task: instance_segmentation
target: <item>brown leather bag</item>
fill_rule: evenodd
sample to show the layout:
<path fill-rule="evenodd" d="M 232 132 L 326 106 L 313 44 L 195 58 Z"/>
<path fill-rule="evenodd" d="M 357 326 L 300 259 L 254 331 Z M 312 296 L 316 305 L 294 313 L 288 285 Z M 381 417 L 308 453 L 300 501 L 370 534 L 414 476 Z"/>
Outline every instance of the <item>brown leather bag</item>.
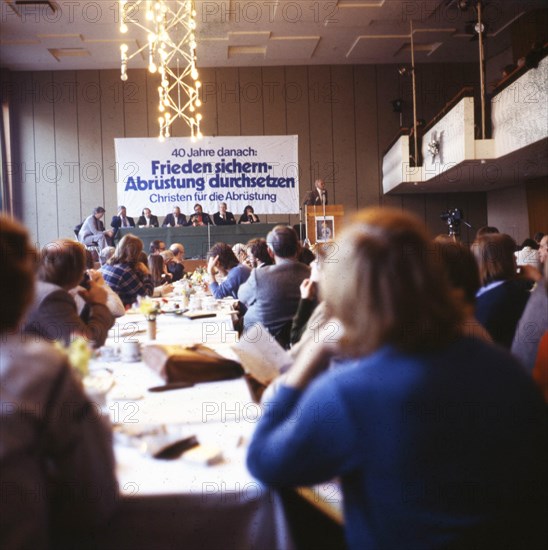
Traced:
<path fill-rule="evenodd" d="M 152 344 L 144 347 L 142 353 L 143 361 L 151 368 L 162 376 L 168 383 L 177 382 L 197 383 L 240 378 L 244 372 L 239 363 L 225 358 L 206 346 L 199 344 L 191 346 L 171 345 Z"/>

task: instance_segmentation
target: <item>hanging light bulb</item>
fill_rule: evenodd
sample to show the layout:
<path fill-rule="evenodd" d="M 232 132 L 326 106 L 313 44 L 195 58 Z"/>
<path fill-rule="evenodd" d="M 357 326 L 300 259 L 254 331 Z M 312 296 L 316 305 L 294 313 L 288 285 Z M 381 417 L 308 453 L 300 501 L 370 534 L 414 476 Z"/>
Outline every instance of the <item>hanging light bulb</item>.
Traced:
<path fill-rule="evenodd" d="M 127 70 L 128 62 L 135 57 L 143 55 L 148 50 L 148 69 L 151 74 L 159 73 L 158 98 L 158 108 L 161 115 L 160 126 L 160 136 L 164 140 L 171 135 L 171 127 L 174 121 L 180 118 L 190 127 L 194 139 L 202 136 L 198 126 L 202 117 L 197 111 L 202 105 L 199 95 L 199 90 L 202 86 L 197 68 L 197 43 L 195 31 L 197 27 L 197 14 L 193 0 L 136 0 L 131 7 L 143 6 L 145 15 L 137 18 L 135 9 L 129 10 L 128 0 L 119 0 L 120 12 L 120 32 L 128 33 L 128 27 L 134 25 L 147 33 L 147 42 L 141 46 L 132 36 L 132 42 L 138 46 L 129 54 L 128 44 L 121 45 L 121 77 L 124 82 L 128 79 Z"/>

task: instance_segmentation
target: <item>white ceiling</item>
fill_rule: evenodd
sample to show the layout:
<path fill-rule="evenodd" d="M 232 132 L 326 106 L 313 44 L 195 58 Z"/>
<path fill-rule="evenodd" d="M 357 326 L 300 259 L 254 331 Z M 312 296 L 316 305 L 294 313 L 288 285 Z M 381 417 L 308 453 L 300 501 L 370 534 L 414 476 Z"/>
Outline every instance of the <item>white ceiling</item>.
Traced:
<path fill-rule="evenodd" d="M 478 47 L 466 30 L 467 22 L 476 19 L 475 10 L 460 11 L 455 0 L 196 0 L 197 18 L 198 66 L 206 67 L 292 65 L 401 63 L 410 61 L 410 34 L 409 21 L 413 18 L 416 63 L 478 61 Z M 117 26 L 117 0 L 87 1 L 51 0 L 54 10 L 37 2 L 21 5 L 15 0 L 0 0 L 0 67 L 18 71 L 37 70 L 116 69 L 120 67 L 120 44 L 127 41 L 131 51 L 146 43 L 145 33 L 131 26 L 128 35 L 121 35 Z M 487 58 L 496 55 L 510 46 L 510 25 L 530 10 L 547 6 L 545 0 L 510 1 L 491 0 L 484 3 L 487 25 Z M 145 58 L 137 58 L 130 61 L 129 69 L 147 67 Z"/>

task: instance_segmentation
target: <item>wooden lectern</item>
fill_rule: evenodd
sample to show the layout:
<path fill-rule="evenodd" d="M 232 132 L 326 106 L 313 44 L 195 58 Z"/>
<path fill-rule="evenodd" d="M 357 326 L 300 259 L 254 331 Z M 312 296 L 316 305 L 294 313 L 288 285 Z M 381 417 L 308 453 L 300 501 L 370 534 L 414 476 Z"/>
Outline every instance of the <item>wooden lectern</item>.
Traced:
<path fill-rule="evenodd" d="M 318 205 L 314 206 L 305 206 L 305 210 L 307 234 L 307 238 L 312 244 L 329 241 L 336 239 L 338 234 L 342 229 L 344 214 L 344 209 L 343 205 L 329 205 L 324 207 L 323 205 Z"/>

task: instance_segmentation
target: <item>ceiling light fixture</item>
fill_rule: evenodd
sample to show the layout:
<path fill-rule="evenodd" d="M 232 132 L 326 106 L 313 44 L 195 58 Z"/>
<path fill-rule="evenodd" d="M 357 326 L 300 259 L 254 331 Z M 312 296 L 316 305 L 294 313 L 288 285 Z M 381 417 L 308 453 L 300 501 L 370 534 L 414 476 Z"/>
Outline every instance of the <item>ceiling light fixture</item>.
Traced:
<path fill-rule="evenodd" d="M 196 13 L 193 0 L 138 0 L 130 2 L 126 0 L 119 0 L 120 14 L 120 33 L 127 34 L 130 25 L 137 27 L 147 33 L 147 42 L 135 51 L 129 54 L 129 46 L 125 43 L 121 45 L 121 78 L 124 82 L 128 79 L 127 71 L 128 61 L 148 50 L 148 69 L 151 74 L 159 74 L 161 80 L 158 88 L 159 100 L 159 136 L 162 141 L 171 136 L 171 126 L 178 119 L 182 119 L 190 128 L 192 141 L 202 137 L 200 126 L 202 115 L 196 111 L 201 105 L 199 94 L 201 84 L 196 66 Z"/>

